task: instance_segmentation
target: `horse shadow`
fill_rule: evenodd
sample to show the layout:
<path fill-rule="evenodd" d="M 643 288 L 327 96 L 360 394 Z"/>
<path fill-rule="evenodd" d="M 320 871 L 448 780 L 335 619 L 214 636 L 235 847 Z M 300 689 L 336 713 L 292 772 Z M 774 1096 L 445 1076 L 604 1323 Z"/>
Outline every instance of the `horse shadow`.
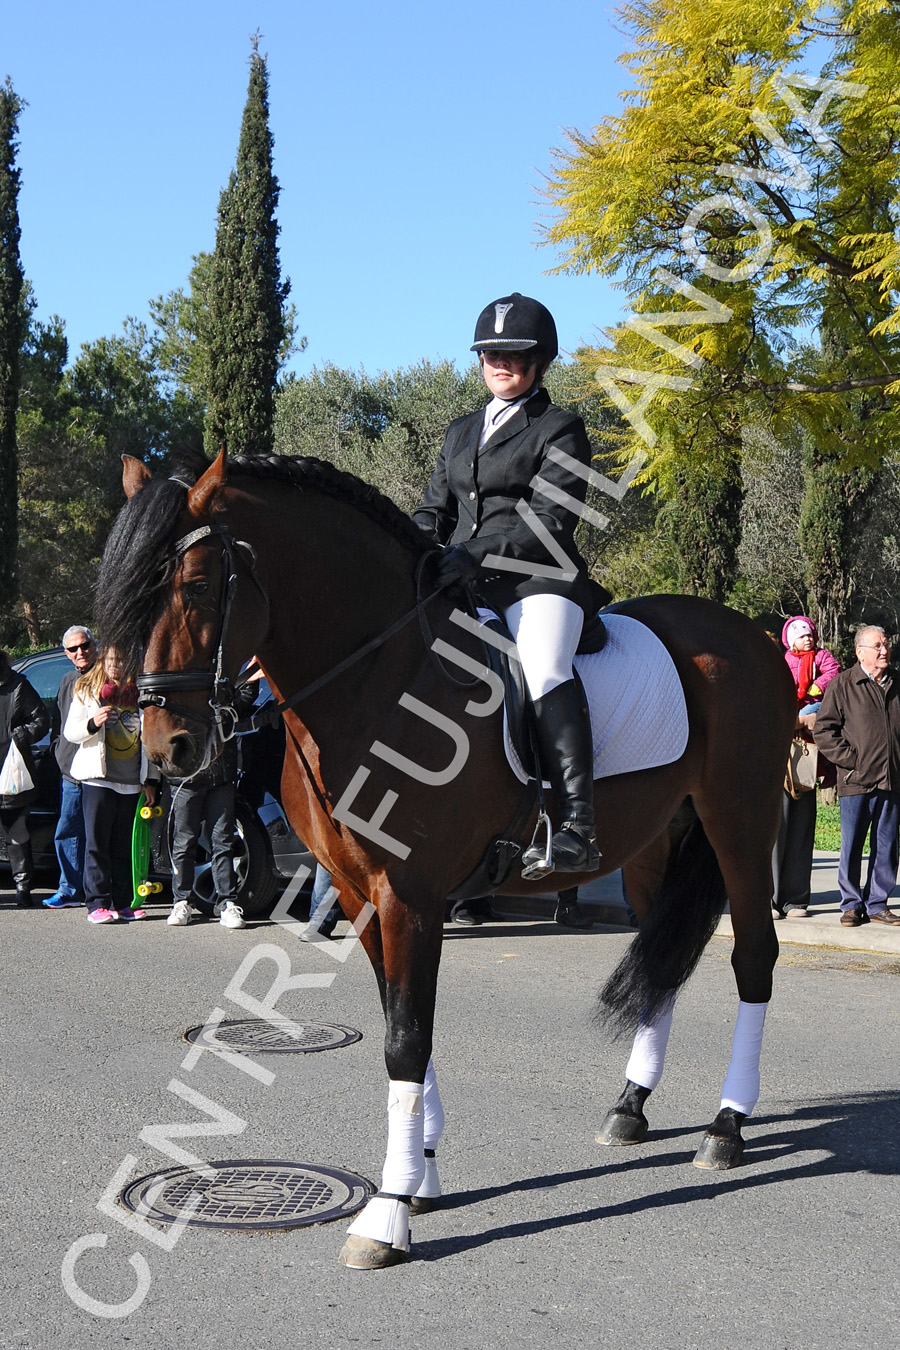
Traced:
<path fill-rule="evenodd" d="M 472 1234 L 457 1234 L 439 1239 L 421 1240 L 418 1219 L 415 1252 L 419 1259 L 430 1260 L 477 1249 L 503 1239 L 520 1238 L 610 1219 L 709 1201 L 723 1192 L 752 1191 L 796 1179 L 864 1172 L 888 1176 L 900 1175 L 900 1091 L 877 1091 L 816 1098 L 793 1111 L 755 1117 L 744 1127 L 749 1136 L 743 1166 L 725 1173 L 705 1172 L 695 1182 L 623 1201 L 491 1228 Z M 614 1150 L 615 1160 L 598 1166 L 514 1180 L 504 1184 L 443 1196 L 439 1208 L 452 1209 L 493 1201 L 508 1195 L 546 1190 L 639 1169 L 650 1170 L 690 1164 L 699 1140 L 692 1137 L 690 1147 L 653 1154 L 647 1151 L 662 1142 L 701 1134 L 707 1123 L 693 1127 L 651 1131 L 646 1144 L 638 1150 Z M 808 1151 L 828 1155 L 762 1174 L 748 1171 L 748 1164 L 771 1162 Z"/>

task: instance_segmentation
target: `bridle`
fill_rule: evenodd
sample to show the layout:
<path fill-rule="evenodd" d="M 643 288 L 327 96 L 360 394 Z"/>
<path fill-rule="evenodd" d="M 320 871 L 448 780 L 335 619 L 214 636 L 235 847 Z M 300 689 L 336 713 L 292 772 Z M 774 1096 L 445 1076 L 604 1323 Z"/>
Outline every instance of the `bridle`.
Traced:
<path fill-rule="evenodd" d="M 218 538 L 222 549 L 224 580 L 220 591 L 218 638 L 211 668 L 207 670 L 162 671 L 139 674 L 137 678 L 139 708 L 158 707 L 188 717 L 206 727 L 208 738 L 223 745 L 233 738 L 239 719 L 234 704 L 234 684 L 225 674 L 225 657 L 231 613 L 238 580 L 236 562 L 238 555 L 242 558 L 268 609 L 268 596 L 256 572 L 256 552 L 248 542 L 236 539 L 223 524 L 209 524 L 197 528 L 180 538 L 174 545 L 175 568 L 191 548 L 210 538 Z M 209 715 L 172 699 L 170 693 L 208 692 Z"/>

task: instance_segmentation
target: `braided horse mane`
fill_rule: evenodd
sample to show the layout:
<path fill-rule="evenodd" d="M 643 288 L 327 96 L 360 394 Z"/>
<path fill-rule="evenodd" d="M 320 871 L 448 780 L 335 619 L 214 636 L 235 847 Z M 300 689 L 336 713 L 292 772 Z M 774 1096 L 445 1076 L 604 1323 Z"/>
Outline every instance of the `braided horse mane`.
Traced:
<path fill-rule="evenodd" d="M 204 461 L 178 470 L 173 478 L 155 478 L 126 502 L 116 517 L 105 549 L 96 586 L 95 617 L 102 644 L 113 643 L 129 668 L 139 669 L 142 650 L 164 606 L 165 593 L 175 565 L 173 547 L 188 491 L 210 464 Z M 353 506 L 418 556 L 434 547 L 427 537 L 397 505 L 369 483 L 314 457 L 261 456 L 237 456 L 227 461 L 228 481 L 245 478 L 286 482 L 301 491 L 310 488 Z"/>

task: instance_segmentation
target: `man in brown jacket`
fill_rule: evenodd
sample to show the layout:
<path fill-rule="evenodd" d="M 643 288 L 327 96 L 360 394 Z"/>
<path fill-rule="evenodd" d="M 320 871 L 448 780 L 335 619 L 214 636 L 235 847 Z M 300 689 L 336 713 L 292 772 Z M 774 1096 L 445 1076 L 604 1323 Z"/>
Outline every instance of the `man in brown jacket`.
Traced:
<path fill-rule="evenodd" d="M 856 926 L 869 921 L 900 925 L 900 916 L 887 909 L 887 900 L 896 882 L 900 850 L 900 675 L 890 667 L 890 648 L 883 629 L 869 625 L 856 632 L 856 665 L 836 676 L 827 687 L 815 724 L 814 738 L 821 752 L 838 767 L 837 790 L 840 803 L 841 847 L 838 877 L 841 897 L 841 925 Z M 865 885 L 861 887 L 862 854 L 866 835 L 870 828 L 869 865 Z"/>

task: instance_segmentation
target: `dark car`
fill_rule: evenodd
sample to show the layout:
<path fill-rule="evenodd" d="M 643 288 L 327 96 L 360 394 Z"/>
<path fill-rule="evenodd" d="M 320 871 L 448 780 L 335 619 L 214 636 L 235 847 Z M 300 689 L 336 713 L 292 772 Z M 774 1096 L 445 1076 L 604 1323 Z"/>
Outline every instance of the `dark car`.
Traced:
<path fill-rule="evenodd" d="M 286 739 L 282 723 L 239 736 L 239 770 L 237 783 L 235 864 L 238 883 L 238 903 L 248 918 L 267 914 L 279 890 L 293 877 L 298 867 L 305 864 L 314 874 L 315 861 L 289 825 L 281 805 L 280 784 Z M 59 810 L 60 776 L 49 733 L 34 747 L 38 799 L 29 814 L 36 870 L 51 872 L 58 868 L 53 839 Z M 61 647 L 14 660 L 12 667 L 25 675 L 53 714 L 62 677 L 73 668 Z M 164 783 L 161 800 L 164 808 L 162 817 L 154 823 L 152 851 L 156 879 L 171 877 L 169 814 L 170 789 Z M 195 873 L 194 897 L 201 908 L 208 908 L 213 898 L 208 836 L 203 828 Z M 265 681 L 261 681 L 257 708 L 272 698 Z M 8 865 L 6 842 L 0 839 L 0 861 Z"/>

